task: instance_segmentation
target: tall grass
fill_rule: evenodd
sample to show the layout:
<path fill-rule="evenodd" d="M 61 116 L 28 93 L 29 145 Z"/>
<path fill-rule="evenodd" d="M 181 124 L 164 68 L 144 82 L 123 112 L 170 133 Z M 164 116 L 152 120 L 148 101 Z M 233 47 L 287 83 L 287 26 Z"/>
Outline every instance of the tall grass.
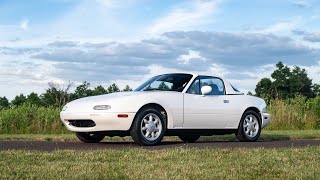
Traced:
<path fill-rule="evenodd" d="M 0 133 L 3 134 L 5 133 L 10 134 L 28 133 L 35 134 L 42 133 L 40 134 L 55 133 L 64 133 L 68 132 L 61 122 L 59 118 L 59 114 L 62 108 L 48 107 L 40 107 L 36 105 L 24 104 L 20 106 L 14 106 L 0 111 Z"/>
<path fill-rule="evenodd" d="M 24 104 L 20 106 L 14 106 L 0 111 L 0 134 L 49 134 L 68 133 L 67 129 L 63 125 L 59 118 L 59 114 L 62 108 L 50 107 L 39 107 L 35 105 L 28 104 Z M 270 125 L 266 127 L 269 130 L 303 130 L 320 129 L 320 96 L 313 99 L 309 99 L 299 96 L 295 98 L 284 100 L 271 100 L 268 109 L 273 118 Z"/>
<path fill-rule="evenodd" d="M 271 100 L 269 107 L 269 111 L 272 116 L 271 124 L 266 128 L 269 130 L 299 130 L 316 129 L 320 129 L 320 98 L 319 96 L 315 98 L 311 99 L 306 99 L 308 98 L 302 96 L 298 96 L 290 99 L 282 100 L 277 99 L 275 100 Z"/>

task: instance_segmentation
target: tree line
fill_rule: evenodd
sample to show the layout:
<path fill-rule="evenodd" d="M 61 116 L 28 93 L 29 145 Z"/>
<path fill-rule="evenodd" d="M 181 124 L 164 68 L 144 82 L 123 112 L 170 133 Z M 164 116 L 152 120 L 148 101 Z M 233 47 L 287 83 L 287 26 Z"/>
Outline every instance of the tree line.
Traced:
<path fill-rule="evenodd" d="M 271 78 L 264 78 L 259 81 L 256 86 L 255 90 L 256 94 L 255 95 L 259 97 L 263 97 L 269 101 L 272 99 L 285 99 L 292 98 L 298 95 L 304 96 L 308 98 L 313 98 L 320 95 L 320 84 L 312 83 L 312 79 L 309 78 L 307 72 L 304 68 L 300 68 L 299 66 L 295 66 L 291 68 L 285 65 L 281 62 L 276 63 L 276 70 L 271 74 Z"/>
<path fill-rule="evenodd" d="M 99 95 L 107 94 L 115 92 L 126 91 L 132 91 L 129 85 L 126 85 L 124 89 L 120 90 L 120 88 L 115 84 L 110 85 L 109 87 L 105 88 L 101 85 L 96 86 L 92 90 L 90 87 L 90 83 L 84 82 L 75 88 L 74 92 L 70 92 L 70 89 L 73 85 L 73 83 L 68 83 L 67 85 L 62 87 L 58 84 L 52 82 L 48 84 L 49 88 L 43 93 L 39 95 L 33 92 L 26 96 L 23 94 L 17 95 L 11 102 L 5 97 L 0 97 L 0 110 L 12 106 L 19 106 L 25 103 L 31 104 L 39 106 L 50 107 L 48 106 L 60 107 L 73 100 L 85 97 Z"/>
<path fill-rule="evenodd" d="M 277 69 L 271 74 L 271 78 L 263 78 L 257 83 L 254 94 L 250 92 L 247 94 L 265 98 L 268 102 L 272 99 L 285 99 L 292 98 L 298 95 L 304 96 L 308 98 L 312 98 L 320 95 L 320 84 L 312 84 L 312 79 L 309 78 L 305 69 L 297 66 L 291 68 L 285 65 L 281 61 L 276 64 Z M 26 103 L 47 107 L 51 106 L 60 107 L 73 100 L 85 97 L 123 91 L 133 91 L 128 84 L 122 91 L 117 84 L 113 84 L 106 88 L 100 85 L 99 85 L 90 90 L 90 83 L 84 82 L 75 88 L 74 92 L 70 92 L 70 88 L 74 85 L 70 82 L 66 87 L 62 87 L 58 84 L 53 83 L 49 83 L 49 87 L 46 92 L 40 95 L 33 92 L 26 96 L 22 94 L 15 97 L 11 102 L 5 97 L 0 97 L 0 110 L 7 107 L 20 105 Z M 167 89 L 169 88 L 163 83 L 159 85 L 159 89 Z"/>

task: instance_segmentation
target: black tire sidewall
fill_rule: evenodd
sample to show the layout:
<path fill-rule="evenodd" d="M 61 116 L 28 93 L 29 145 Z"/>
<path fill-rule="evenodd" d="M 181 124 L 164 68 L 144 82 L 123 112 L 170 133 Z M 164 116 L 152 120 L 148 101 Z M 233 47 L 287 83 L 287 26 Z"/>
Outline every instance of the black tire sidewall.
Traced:
<path fill-rule="evenodd" d="M 241 119 L 238 131 L 238 135 L 240 135 L 243 140 L 251 142 L 256 141 L 259 139 L 261 132 L 261 118 L 258 113 L 257 113 L 254 111 L 248 110 L 250 111 L 246 111 L 243 115 Z M 259 128 L 257 135 L 254 138 L 248 137 L 244 131 L 243 125 L 245 118 L 249 115 L 253 115 L 257 118 L 258 122 Z"/>
<path fill-rule="evenodd" d="M 148 108 L 141 110 L 137 115 L 134 120 L 133 126 L 130 133 L 135 142 L 139 144 L 140 145 L 145 145 L 150 146 L 159 144 L 163 138 L 167 127 L 165 117 L 161 114 L 159 110 L 155 108 Z M 156 140 L 152 141 L 147 140 L 141 133 L 141 121 L 143 121 L 143 118 L 150 113 L 156 114 L 159 118 L 161 122 L 162 126 L 162 131 L 160 135 Z"/>

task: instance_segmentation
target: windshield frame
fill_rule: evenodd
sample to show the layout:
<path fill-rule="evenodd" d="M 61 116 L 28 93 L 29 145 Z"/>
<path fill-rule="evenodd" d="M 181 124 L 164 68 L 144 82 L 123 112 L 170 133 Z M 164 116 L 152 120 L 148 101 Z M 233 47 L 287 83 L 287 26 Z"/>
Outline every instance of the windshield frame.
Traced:
<path fill-rule="evenodd" d="M 190 83 L 194 78 L 194 76 L 193 74 L 185 73 L 169 73 L 167 74 L 163 74 L 155 76 L 149 79 L 136 88 L 134 91 L 157 91 L 174 92 L 180 92 L 180 93 L 184 92 L 187 87 L 188 89 L 188 87 Z M 178 90 L 162 90 L 156 89 L 146 90 L 142 90 L 146 87 L 156 81 L 158 80 L 156 79 L 161 79 L 163 77 L 168 75 L 183 75 L 190 76 L 188 81 L 184 83 L 186 84 L 184 85 L 182 90 L 176 91 Z"/>

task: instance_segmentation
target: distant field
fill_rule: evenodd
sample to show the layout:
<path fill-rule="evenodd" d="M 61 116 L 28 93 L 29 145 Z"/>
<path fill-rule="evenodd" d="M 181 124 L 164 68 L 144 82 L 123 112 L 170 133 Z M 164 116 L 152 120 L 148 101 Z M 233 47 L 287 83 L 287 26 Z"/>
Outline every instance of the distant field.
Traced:
<path fill-rule="evenodd" d="M 320 139 L 320 131 L 318 130 L 293 130 L 275 131 L 271 131 L 263 130 L 262 133 L 260 140 L 281 140 L 304 139 Z M 72 133 L 67 133 L 69 134 L 0 134 L 0 140 L 28 140 L 61 141 L 72 141 L 77 140 L 76 136 Z M 223 136 L 217 136 L 201 137 L 200 141 L 217 141 L 221 140 L 236 141 L 236 139 L 235 135 L 225 135 Z M 108 141 L 132 141 L 131 137 L 107 137 L 103 140 Z M 179 140 L 179 138 L 177 137 L 165 137 L 165 140 Z"/>
<path fill-rule="evenodd" d="M 251 149 L 216 149 L 178 148 L 152 151 L 140 149 L 113 150 L 95 151 L 58 151 L 50 152 L 28 151 L 0 151 L 0 175 L 1 179 L 88 179 L 274 179 L 320 179 L 320 147 L 307 147 L 305 148 L 263 149 L 259 148 Z"/>

